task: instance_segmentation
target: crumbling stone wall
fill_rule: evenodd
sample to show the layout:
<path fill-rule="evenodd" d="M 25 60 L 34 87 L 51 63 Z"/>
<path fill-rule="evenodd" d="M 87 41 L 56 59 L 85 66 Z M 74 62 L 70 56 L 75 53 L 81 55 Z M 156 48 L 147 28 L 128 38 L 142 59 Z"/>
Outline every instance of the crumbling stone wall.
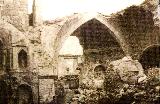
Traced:
<path fill-rule="evenodd" d="M 51 100 L 52 96 L 54 95 L 54 91 L 53 84 L 55 79 L 51 77 L 47 84 L 46 83 L 48 76 L 57 75 L 57 69 L 59 51 L 62 46 L 65 39 L 73 33 L 76 29 L 89 20 L 95 18 L 111 30 L 111 31 L 115 36 L 120 44 L 121 47 L 125 54 L 123 55 L 130 54 L 134 59 L 138 59 L 143 50 L 147 47 L 154 44 L 160 44 L 160 35 L 159 27 L 155 23 L 155 6 L 149 5 L 153 3 L 152 2 L 148 4 L 147 3 L 140 6 L 132 6 L 110 17 L 104 15 L 99 13 L 96 17 L 91 17 L 85 14 L 75 14 L 69 17 L 66 17 L 63 19 L 52 21 L 47 21 L 42 25 L 35 27 L 28 27 L 29 20 L 28 22 L 27 5 L 27 0 L 1 0 L 2 5 L 1 16 L 2 20 L 0 22 L 0 37 L 4 42 L 5 46 L 12 49 L 13 61 L 13 72 L 18 72 L 22 71 L 21 69 L 17 70 L 18 69 L 17 60 L 17 55 L 18 51 L 25 47 L 25 50 L 27 50 L 29 59 L 29 70 L 36 73 L 36 75 L 33 75 L 35 79 L 38 79 L 38 75 L 45 77 L 43 80 L 40 80 L 41 89 L 48 88 L 52 90 L 53 92 L 51 93 L 46 92 L 43 100 L 49 96 L 47 100 Z M 40 84 L 36 81 L 32 82 L 28 82 L 24 79 L 20 77 L 22 75 L 14 75 L 17 77 L 24 83 L 24 82 L 36 87 L 33 87 L 36 94 L 37 87 Z M 92 53 L 88 53 L 89 58 L 85 61 L 92 61 L 91 57 L 98 58 L 102 58 L 102 53 L 96 56 Z M 114 53 L 114 51 L 109 52 L 112 53 L 111 57 L 105 56 L 104 59 L 105 60 L 109 58 L 112 60 L 116 60 L 112 56 L 115 54 L 119 56 L 122 54 L 120 53 Z M 87 67 L 92 68 L 96 62 L 94 63 L 89 63 Z M 42 93 L 46 91 L 46 89 L 41 92 Z M 19 73 L 22 74 L 24 73 Z"/>
<path fill-rule="evenodd" d="M 42 26 L 31 29 L 28 34 L 29 49 L 30 59 L 32 61 L 31 66 L 40 73 L 38 74 L 41 75 L 52 75 L 57 73 L 56 69 L 54 68 L 56 67 L 53 60 L 54 60 L 54 51 L 55 51 L 53 46 L 54 44 L 54 42 L 56 35 L 55 35 L 59 28 L 59 27 L 55 25 L 53 26 Z"/>
<path fill-rule="evenodd" d="M 19 86 L 21 84 L 25 84 L 30 85 L 33 89 L 33 94 L 35 94 L 34 99 L 35 102 L 38 101 L 38 85 L 37 81 L 38 75 L 33 74 L 32 72 L 31 73 L 27 73 L 26 74 L 27 70 L 22 70 L 18 65 L 18 59 L 17 61 L 18 56 L 18 52 L 23 49 L 26 50 L 27 46 L 29 46 L 25 37 L 26 35 L 26 33 L 20 31 L 11 24 L 10 24 L 4 20 L 1 20 L 0 23 L 0 38 L 2 41 L 4 45 L 4 50 L 3 50 L 6 54 L 5 53 L 5 58 L 9 61 L 5 62 L 5 68 L 3 69 L 4 73 L 1 73 L 1 76 L 5 76 L 6 77 L 8 82 L 14 82 L 9 85 L 11 88 L 12 86 L 11 90 L 13 90 L 13 94 L 16 90 L 17 86 Z M 33 68 L 29 67 L 27 68 L 30 69 L 31 72 Z M 9 96 L 13 97 L 15 97 L 14 93 L 13 96 L 12 96 L 12 94 Z M 0 78 L 2 80 L 6 80 L 1 78 Z M 27 53 L 29 52 L 27 51 L 26 51 Z M 10 67 L 7 67 L 8 66 Z"/>
<path fill-rule="evenodd" d="M 19 29 L 17 30 L 23 31 L 27 30 L 28 26 L 28 12 L 27 8 L 28 4 L 27 5 L 28 1 L 26 0 L 1 0 L 2 5 L 1 10 L 2 8 L 1 13 L 1 18 L 8 22 L 9 23 L 13 25 L 17 28 Z"/>
<path fill-rule="evenodd" d="M 134 59 L 138 59 L 142 51 L 147 47 L 151 45 L 158 44 L 159 44 L 158 38 L 159 36 L 159 27 L 156 26 L 154 22 L 154 13 L 149 9 L 144 8 L 146 7 L 140 6 L 132 6 L 128 8 L 115 15 L 112 16 L 110 20 L 115 27 L 116 25 L 116 29 L 117 27 L 123 35 L 123 36 L 127 42 L 127 43 L 130 47 L 131 55 Z"/>
<path fill-rule="evenodd" d="M 54 92 L 55 92 L 54 82 L 55 82 L 54 76 L 57 76 L 57 72 L 56 65 L 53 60 L 54 60 L 54 52 L 53 48 L 55 37 L 56 31 L 57 33 L 60 27 L 54 24 L 52 26 L 42 25 L 44 26 L 39 26 L 34 28 L 30 28 L 28 34 L 27 38 L 28 42 L 29 53 L 30 59 L 30 67 L 32 72 L 36 72 L 38 74 L 37 76 L 38 80 L 39 94 L 39 101 L 42 102 L 50 102 L 55 94 Z"/>

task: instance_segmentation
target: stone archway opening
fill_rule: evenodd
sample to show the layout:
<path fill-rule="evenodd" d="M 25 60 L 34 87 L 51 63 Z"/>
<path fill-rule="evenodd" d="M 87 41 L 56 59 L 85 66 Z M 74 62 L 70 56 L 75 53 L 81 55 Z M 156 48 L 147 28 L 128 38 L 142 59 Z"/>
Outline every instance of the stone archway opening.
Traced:
<path fill-rule="evenodd" d="M 71 66 L 78 65 L 74 68 L 80 69 L 78 74 L 76 74 L 78 77 L 79 83 L 79 87 L 83 86 L 83 85 L 87 88 L 92 88 L 103 89 L 104 79 L 105 81 L 104 76 L 106 75 L 102 75 L 102 79 L 100 76 L 100 78 L 98 77 L 95 81 L 94 75 L 94 71 L 95 65 L 105 65 L 105 63 L 115 60 L 121 59 L 121 58 L 125 56 L 126 52 L 124 52 L 124 45 L 120 36 L 117 36 L 120 34 L 114 34 L 108 26 L 98 19 L 94 18 L 91 19 L 86 21 L 80 24 L 81 23 L 75 23 L 71 26 L 63 26 L 65 30 L 61 29 L 61 30 L 57 35 L 57 36 L 54 47 L 55 49 L 55 57 L 58 56 L 58 66 L 63 66 L 60 68 L 58 68 L 58 76 L 63 76 L 59 74 L 64 74 L 65 77 L 60 77 L 63 78 L 68 79 L 72 79 L 75 81 L 76 76 L 73 74 L 66 75 L 65 73 L 64 68 L 64 64 L 60 64 L 60 62 L 64 62 L 64 60 L 59 60 L 60 56 L 67 60 L 72 60 L 76 58 L 77 62 L 73 61 L 72 62 Z M 61 47 L 63 47 L 65 39 L 66 39 L 70 36 L 74 36 L 78 38 L 79 42 L 83 49 L 82 59 L 80 62 L 76 55 L 68 54 L 70 55 L 60 55 L 59 51 Z M 105 68 L 101 66 L 97 66 L 95 70 L 98 73 L 95 73 L 99 75 L 104 72 Z M 71 86 L 71 87 L 75 86 L 76 82 L 73 82 L 67 80 L 68 82 L 64 83 L 67 86 Z M 77 68 L 79 64 L 80 65 L 81 63 L 81 68 Z M 68 83 L 69 82 L 73 83 L 71 84 L 73 85 L 68 85 Z M 71 69 L 66 68 L 67 71 Z"/>
<path fill-rule="evenodd" d="M 144 69 L 153 68 L 155 67 L 160 68 L 160 45 L 155 45 L 151 46 L 144 50 L 141 56 L 140 57 L 139 61 L 142 65 Z"/>
<path fill-rule="evenodd" d="M 99 61 L 102 63 L 104 63 L 110 61 L 117 60 L 123 58 L 125 55 L 125 53 L 122 47 L 115 34 L 104 24 L 95 18 L 92 19 L 87 21 L 83 24 L 81 25 L 70 34 L 70 37 L 73 36 L 78 38 L 80 46 L 82 46 L 83 50 L 83 55 L 82 53 L 83 59 L 81 62 L 76 62 L 77 65 L 82 62 L 86 63 L 87 64 L 91 63 L 96 64 L 98 60 Z M 76 58 L 74 57 L 70 57 L 74 55 L 73 54 L 69 54 L 69 52 L 67 57 L 66 55 L 66 60 L 68 57 L 72 58 Z M 63 47 L 64 44 L 61 43 L 61 47 Z M 69 45 L 68 48 L 73 46 Z M 63 42 L 64 43 L 64 40 L 62 38 Z M 63 66 L 62 64 L 61 66 Z M 60 53 L 59 54 L 60 56 Z M 63 56 L 64 58 L 64 55 Z"/>
<path fill-rule="evenodd" d="M 85 23 L 80 26 L 70 34 L 70 37 L 73 36 L 78 38 L 79 40 L 79 44 L 82 46 L 83 50 L 83 56 L 85 63 L 91 62 L 96 64 L 96 62 L 100 60 L 103 64 L 104 63 L 109 60 L 110 61 L 117 60 L 122 58 L 126 55 L 125 54 L 121 46 L 121 45 L 117 39 L 116 35 L 104 24 L 100 22 L 100 21 L 95 18 L 94 18 L 90 20 L 85 22 Z M 61 46 L 62 48 L 64 44 L 63 45 L 61 42 Z M 63 39 L 63 43 L 64 43 L 64 41 Z M 70 47 L 72 47 L 71 44 Z M 68 47 L 69 49 L 69 46 Z"/>
<path fill-rule="evenodd" d="M 94 18 L 90 20 L 83 24 L 72 33 L 72 36 L 75 36 L 79 38 L 80 44 L 83 48 L 85 61 L 89 61 L 95 63 L 98 61 L 105 62 L 107 60 L 116 60 L 121 58 L 125 56 L 125 54 L 119 42 L 113 32 L 111 32 L 109 28 L 104 24 L 102 23 L 98 20 Z"/>
<path fill-rule="evenodd" d="M 33 97 L 32 88 L 29 86 L 25 84 L 20 85 L 17 89 L 17 93 L 16 94 L 17 99 L 16 102 L 17 100 L 16 104 L 33 104 Z"/>

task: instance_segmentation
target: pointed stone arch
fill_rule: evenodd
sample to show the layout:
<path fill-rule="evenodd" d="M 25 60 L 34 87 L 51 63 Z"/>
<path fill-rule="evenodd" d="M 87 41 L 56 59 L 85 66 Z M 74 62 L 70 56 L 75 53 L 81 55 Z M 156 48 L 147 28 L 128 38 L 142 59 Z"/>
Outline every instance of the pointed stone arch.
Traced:
<path fill-rule="evenodd" d="M 129 48 L 129 47 L 123 38 L 123 36 L 109 23 L 105 17 L 101 16 L 90 17 L 86 15 L 87 16 L 77 17 L 73 18 L 66 21 L 59 31 L 56 36 L 57 36 L 54 42 L 54 53 L 55 57 L 54 55 L 55 59 L 54 57 L 55 60 L 57 56 L 58 57 L 59 50 L 60 50 L 62 46 L 65 39 L 69 37 L 72 33 L 82 25 L 87 22 L 93 19 L 95 19 L 99 21 L 99 22 L 103 24 L 110 30 L 111 34 L 118 42 L 123 50 L 125 54 L 129 54 L 128 50 Z"/>

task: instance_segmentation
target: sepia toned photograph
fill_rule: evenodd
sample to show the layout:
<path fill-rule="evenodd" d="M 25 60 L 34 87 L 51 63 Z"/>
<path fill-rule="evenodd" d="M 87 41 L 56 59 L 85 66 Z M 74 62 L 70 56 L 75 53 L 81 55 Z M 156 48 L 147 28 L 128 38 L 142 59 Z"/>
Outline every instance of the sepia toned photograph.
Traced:
<path fill-rule="evenodd" d="M 0 0 L 0 104 L 160 104 L 160 0 Z"/>

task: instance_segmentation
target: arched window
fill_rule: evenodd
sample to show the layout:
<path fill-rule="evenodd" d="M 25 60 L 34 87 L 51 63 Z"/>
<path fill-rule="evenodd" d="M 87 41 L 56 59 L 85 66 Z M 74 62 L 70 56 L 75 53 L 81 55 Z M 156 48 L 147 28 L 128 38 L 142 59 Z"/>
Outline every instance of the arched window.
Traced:
<path fill-rule="evenodd" d="M 26 68 L 28 63 L 27 60 L 28 60 L 27 53 L 26 51 L 22 50 L 21 50 L 18 55 L 18 63 L 20 68 Z"/>

